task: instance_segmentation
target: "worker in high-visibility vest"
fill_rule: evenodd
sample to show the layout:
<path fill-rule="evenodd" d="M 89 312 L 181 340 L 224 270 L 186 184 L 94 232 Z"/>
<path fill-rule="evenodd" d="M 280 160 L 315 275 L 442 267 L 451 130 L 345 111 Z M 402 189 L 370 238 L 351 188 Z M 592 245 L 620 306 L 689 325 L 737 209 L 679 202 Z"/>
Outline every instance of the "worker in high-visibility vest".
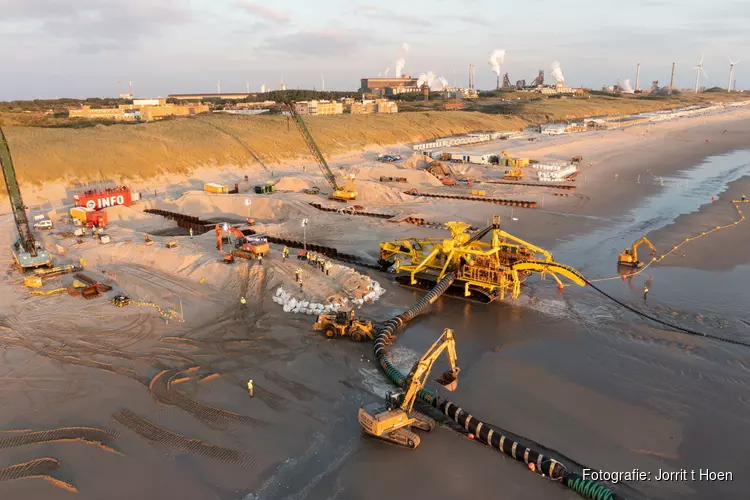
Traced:
<path fill-rule="evenodd" d="M 327 276 L 330 275 L 330 270 L 332 267 L 333 263 L 329 260 L 330 261 L 326 261 L 325 266 L 325 272 Z"/>
<path fill-rule="evenodd" d="M 282 256 L 283 260 L 285 260 L 287 259 L 289 255 L 289 251 L 288 247 L 285 246 L 283 250 Z"/>
<path fill-rule="evenodd" d="M 300 269 L 298 269 L 295 273 L 295 282 L 299 283 L 301 282 L 301 278 L 303 271 Z"/>
<path fill-rule="evenodd" d="M 242 308 L 246 308 L 247 301 L 246 300 L 244 296 L 241 296 L 240 301 L 240 303 Z"/>

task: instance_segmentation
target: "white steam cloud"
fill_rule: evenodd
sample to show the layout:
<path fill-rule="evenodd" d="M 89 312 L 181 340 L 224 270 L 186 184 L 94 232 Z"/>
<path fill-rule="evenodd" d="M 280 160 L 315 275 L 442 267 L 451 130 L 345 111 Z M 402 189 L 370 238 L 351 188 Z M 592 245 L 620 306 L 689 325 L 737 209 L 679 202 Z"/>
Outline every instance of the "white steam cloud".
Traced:
<path fill-rule="evenodd" d="M 551 66 L 551 71 L 550 73 L 553 78 L 558 82 L 556 83 L 564 83 L 564 77 L 560 67 L 560 63 L 558 61 L 554 61 Z"/>
<path fill-rule="evenodd" d="M 622 84 L 623 92 L 624 93 L 631 94 L 635 92 L 631 85 L 630 79 L 625 79 L 623 86 Z"/>
<path fill-rule="evenodd" d="M 396 62 L 395 74 L 396 78 L 401 78 L 402 76 L 402 71 L 405 65 L 405 59 L 403 58 L 398 58 Z"/>
<path fill-rule="evenodd" d="M 497 49 L 490 54 L 488 62 L 491 66 L 494 73 L 499 76 L 500 74 L 500 67 L 504 62 L 506 50 L 502 49 Z"/>
<path fill-rule="evenodd" d="M 390 70 L 390 68 L 386 68 L 384 72 L 385 77 L 387 78 Z"/>
<path fill-rule="evenodd" d="M 406 63 L 406 56 L 410 50 L 410 46 L 407 42 L 403 42 L 399 50 L 398 59 L 396 60 L 395 77 L 398 78 L 402 78 L 402 73 Z"/>
<path fill-rule="evenodd" d="M 417 84 L 418 87 L 422 87 L 425 83 L 432 91 L 441 91 L 447 88 L 449 84 L 446 78 L 442 77 L 437 77 L 431 70 L 425 74 L 421 74 L 418 79 Z"/>

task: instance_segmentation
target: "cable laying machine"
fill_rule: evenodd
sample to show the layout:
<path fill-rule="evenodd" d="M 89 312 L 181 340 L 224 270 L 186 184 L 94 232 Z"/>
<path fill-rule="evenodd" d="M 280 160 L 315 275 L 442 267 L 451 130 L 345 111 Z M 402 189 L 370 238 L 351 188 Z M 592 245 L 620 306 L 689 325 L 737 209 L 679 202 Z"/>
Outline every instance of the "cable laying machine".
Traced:
<path fill-rule="evenodd" d="M 498 298 L 504 300 L 508 294 L 513 300 L 520 295 L 521 284 L 533 273 L 538 273 L 543 278 L 551 276 L 561 289 L 564 285 L 558 275 L 563 276 L 580 286 L 585 286 L 586 281 L 582 274 L 570 266 L 556 262 L 548 251 L 514 236 L 500 229 L 501 218 L 495 215 L 491 225 L 473 235 L 468 232 L 470 225 L 464 222 L 449 222 L 445 224 L 451 232 L 451 237 L 446 239 L 421 239 L 413 238 L 381 243 L 379 264 L 397 273 L 396 281 L 404 286 L 426 290 L 430 289 L 448 273 L 455 272 L 457 277 L 447 294 L 471 299 L 488 304 Z M 487 235 L 491 236 L 489 242 L 481 241 Z"/>

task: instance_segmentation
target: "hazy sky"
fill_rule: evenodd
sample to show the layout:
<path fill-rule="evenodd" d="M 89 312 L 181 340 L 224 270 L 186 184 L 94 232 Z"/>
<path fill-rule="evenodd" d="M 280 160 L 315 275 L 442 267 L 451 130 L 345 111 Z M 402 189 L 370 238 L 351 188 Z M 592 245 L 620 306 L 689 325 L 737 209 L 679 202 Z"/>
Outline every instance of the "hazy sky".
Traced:
<path fill-rule="evenodd" d="M 555 0 L 413 0 L 398 2 L 339 0 L 0 0 L 0 100 L 57 97 L 113 96 L 132 79 L 137 96 L 164 96 L 169 93 L 215 91 L 218 78 L 223 92 L 244 91 L 246 82 L 257 92 L 261 84 L 277 89 L 282 77 L 288 88 L 321 88 L 321 73 L 325 73 L 326 89 L 357 90 L 360 77 L 379 75 L 389 66 L 391 76 L 403 42 L 410 44 L 404 71 L 415 76 L 430 70 L 454 83 L 454 70 L 459 84 L 467 84 L 468 63 L 475 63 L 478 88 L 494 88 L 495 78 L 487 61 L 494 48 L 508 51 L 501 71 L 510 73 L 511 80 L 532 80 L 541 68 L 549 79 L 550 64 L 557 59 L 569 85 L 598 88 L 629 77 L 634 85 L 636 62 L 641 60 L 641 87 L 648 87 L 654 78 L 667 85 L 672 60 L 677 62 L 676 84 L 693 87 L 696 65 L 705 51 L 706 86 L 727 86 L 729 57 L 742 60 L 736 67 L 737 88 L 750 88 L 750 0 L 631 0 Z"/>

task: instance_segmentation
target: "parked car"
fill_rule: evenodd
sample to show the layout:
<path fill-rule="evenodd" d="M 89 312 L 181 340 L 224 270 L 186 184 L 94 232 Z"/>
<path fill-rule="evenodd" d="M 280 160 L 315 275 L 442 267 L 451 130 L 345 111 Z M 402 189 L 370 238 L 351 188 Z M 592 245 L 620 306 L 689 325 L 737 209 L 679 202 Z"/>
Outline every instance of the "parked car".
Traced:
<path fill-rule="evenodd" d="M 387 154 L 383 154 L 378 157 L 378 161 L 385 162 L 393 162 L 398 161 L 402 159 L 400 155 Z"/>
<path fill-rule="evenodd" d="M 50 219 L 46 219 L 35 223 L 34 226 L 35 229 L 50 229 L 53 227 L 53 223 Z"/>

